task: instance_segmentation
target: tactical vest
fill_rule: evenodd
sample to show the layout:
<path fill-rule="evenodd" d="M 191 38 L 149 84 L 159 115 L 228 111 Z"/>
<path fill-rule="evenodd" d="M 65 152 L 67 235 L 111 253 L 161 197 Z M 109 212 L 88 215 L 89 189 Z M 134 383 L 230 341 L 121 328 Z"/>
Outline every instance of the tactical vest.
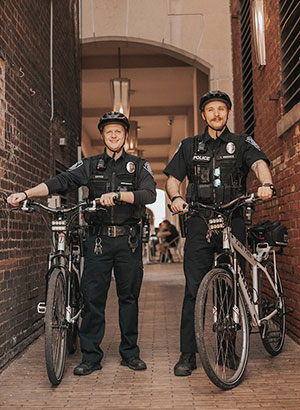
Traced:
<path fill-rule="evenodd" d="M 203 142 L 204 133 L 194 137 L 193 146 L 193 151 L 191 161 L 192 166 L 190 167 L 188 176 L 189 182 L 187 189 L 187 193 L 186 197 L 188 202 L 195 201 L 209 204 L 216 203 L 214 204 L 226 203 L 233 199 L 245 191 L 245 178 L 242 173 L 242 168 L 241 163 L 242 155 L 240 151 L 240 144 L 241 136 L 234 134 L 230 134 L 230 138 L 227 143 L 222 140 L 220 145 L 215 152 L 210 144 Z"/>
<path fill-rule="evenodd" d="M 139 158 L 127 154 L 126 161 L 123 161 L 122 168 L 117 173 L 107 167 L 107 165 L 104 154 L 102 154 L 91 159 L 90 166 L 89 199 L 93 199 L 101 197 L 102 194 L 111 192 L 124 191 L 135 191 L 137 188 L 137 173 Z M 133 224 L 138 223 L 143 213 L 143 207 L 123 202 L 112 207 L 108 207 L 108 212 L 99 211 L 94 214 L 89 213 L 85 218 L 89 224 L 114 225 Z"/>

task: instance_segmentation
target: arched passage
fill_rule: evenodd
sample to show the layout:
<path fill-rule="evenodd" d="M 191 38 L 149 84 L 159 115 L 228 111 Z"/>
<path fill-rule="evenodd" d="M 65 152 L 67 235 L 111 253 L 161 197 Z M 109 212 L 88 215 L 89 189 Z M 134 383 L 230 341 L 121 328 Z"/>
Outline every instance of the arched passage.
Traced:
<path fill-rule="evenodd" d="M 94 155 L 101 149 L 102 143 L 97 130 L 97 122 L 103 113 L 112 109 L 113 103 L 112 99 L 111 80 L 118 76 L 130 78 L 130 120 L 137 121 L 138 127 L 138 148 L 141 155 L 149 160 L 152 169 L 159 188 L 164 188 L 165 179 L 162 170 L 173 154 L 180 140 L 196 133 L 202 128 L 199 118 L 198 103 L 201 94 L 208 89 L 208 67 L 186 52 L 180 53 L 177 49 L 135 39 L 130 40 L 126 39 L 86 39 L 82 45 L 82 147 L 85 155 Z"/>

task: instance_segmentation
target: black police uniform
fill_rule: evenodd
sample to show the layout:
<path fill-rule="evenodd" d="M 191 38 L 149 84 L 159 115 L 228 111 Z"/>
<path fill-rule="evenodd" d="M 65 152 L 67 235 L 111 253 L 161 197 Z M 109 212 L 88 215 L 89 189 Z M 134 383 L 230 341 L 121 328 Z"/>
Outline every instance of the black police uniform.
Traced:
<path fill-rule="evenodd" d="M 87 186 L 89 190 L 89 199 L 95 199 L 105 193 L 120 191 L 132 191 L 134 196 L 134 204 L 129 204 L 124 202 L 108 208 L 108 212 L 98 211 L 95 215 L 89 214 L 89 234 L 85 243 L 85 265 L 81 283 L 84 300 L 84 309 L 82 322 L 80 330 L 80 341 L 84 362 L 100 362 L 103 356 L 103 352 L 99 346 L 104 336 L 105 322 L 105 306 L 113 268 L 119 302 L 119 322 L 121 333 L 121 342 L 119 348 L 122 358 L 139 357 L 139 349 L 137 344 L 138 330 L 138 299 L 142 282 L 143 272 L 141 241 L 138 224 L 145 211 L 145 204 L 153 203 L 156 198 L 155 183 L 148 162 L 138 157 L 128 154 L 124 151 L 116 161 L 107 155 L 106 150 L 103 154 L 83 159 L 64 172 L 46 182 L 50 193 L 69 191 L 80 186 Z"/>
<path fill-rule="evenodd" d="M 246 135 L 233 134 L 226 128 L 216 140 L 210 137 L 207 127 L 204 134 L 187 138 L 182 141 L 172 159 L 163 172 L 174 177 L 181 182 L 187 175 L 189 184 L 187 188 L 186 197 L 187 202 L 196 201 L 208 204 L 226 203 L 241 194 L 246 192 L 246 178 L 252 164 L 258 160 L 269 162 L 266 156 L 252 138 Z M 213 256 L 217 246 L 215 241 L 208 242 L 206 237 L 207 231 L 207 225 L 205 219 L 209 215 L 203 210 L 203 216 L 191 217 L 187 222 L 187 233 L 184 256 L 184 269 L 186 281 L 185 293 L 182 310 L 180 338 L 180 348 L 182 353 L 193 353 L 197 351 L 195 342 L 194 323 L 194 311 L 196 295 L 201 281 L 205 274 L 211 269 L 213 262 Z M 242 216 L 238 213 L 232 218 L 232 231 L 243 243 L 245 240 L 245 224 Z"/>

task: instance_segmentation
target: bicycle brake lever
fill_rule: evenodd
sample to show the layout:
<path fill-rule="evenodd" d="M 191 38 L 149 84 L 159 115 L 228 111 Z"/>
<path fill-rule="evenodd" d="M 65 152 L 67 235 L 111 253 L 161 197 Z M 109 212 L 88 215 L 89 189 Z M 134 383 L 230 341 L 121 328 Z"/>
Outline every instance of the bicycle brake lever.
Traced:
<path fill-rule="evenodd" d="M 172 214 L 172 215 L 176 215 L 188 212 L 188 205 L 184 206 L 182 211 L 173 212 L 171 208 L 171 205 L 169 204 L 167 205 L 169 209 Z"/>
<path fill-rule="evenodd" d="M 25 201 L 20 202 L 21 206 L 21 207 L 18 208 L 25 212 L 31 213 L 35 210 L 31 207 L 30 206 L 30 201 L 27 199 L 23 200 Z"/>
<path fill-rule="evenodd" d="M 91 201 L 88 201 L 88 206 L 87 210 L 90 212 L 95 212 L 99 210 L 107 212 L 107 209 L 101 206 L 100 200 L 96 199 L 95 199 Z"/>

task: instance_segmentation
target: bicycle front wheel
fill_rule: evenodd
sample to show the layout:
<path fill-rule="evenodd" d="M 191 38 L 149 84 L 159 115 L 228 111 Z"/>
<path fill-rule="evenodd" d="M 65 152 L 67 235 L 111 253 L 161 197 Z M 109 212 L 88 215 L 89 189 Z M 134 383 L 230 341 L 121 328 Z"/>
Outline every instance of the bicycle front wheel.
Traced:
<path fill-rule="evenodd" d="M 80 314 L 81 307 L 82 303 L 80 289 L 77 277 L 75 272 L 72 272 L 70 288 L 71 295 L 71 316 L 72 318 Z M 68 323 L 67 336 L 67 348 L 69 354 L 74 354 L 77 349 L 77 344 L 79 329 L 79 317 L 72 323 Z"/>
<path fill-rule="evenodd" d="M 282 284 L 278 273 L 275 275 L 274 263 L 270 260 L 266 260 L 265 267 L 273 282 L 278 293 L 277 296 L 267 277 L 263 271 L 259 269 L 258 272 L 258 285 L 259 315 L 261 319 L 276 311 L 275 315 L 266 322 L 264 326 L 260 328 L 260 333 L 263 344 L 267 352 L 273 356 L 278 355 L 281 351 L 284 343 L 285 333 L 285 306 L 284 302 Z"/>
<path fill-rule="evenodd" d="M 45 350 L 47 371 L 50 382 L 54 385 L 58 385 L 61 381 L 63 376 L 66 353 L 66 340 L 67 326 L 65 318 L 66 294 L 66 286 L 65 275 L 60 269 L 56 268 L 51 274 L 48 285 L 45 320 Z"/>
<path fill-rule="evenodd" d="M 238 293 L 238 306 L 235 307 L 233 301 L 233 280 L 231 275 L 225 269 L 215 268 L 206 274 L 199 288 L 197 295 L 195 309 L 195 330 L 197 347 L 202 363 L 204 369 L 207 375 L 214 384 L 222 389 L 227 390 L 236 387 L 241 381 L 246 368 L 249 352 L 249 330 L 247 313 L 244 301 L 242 295 Z"/>

